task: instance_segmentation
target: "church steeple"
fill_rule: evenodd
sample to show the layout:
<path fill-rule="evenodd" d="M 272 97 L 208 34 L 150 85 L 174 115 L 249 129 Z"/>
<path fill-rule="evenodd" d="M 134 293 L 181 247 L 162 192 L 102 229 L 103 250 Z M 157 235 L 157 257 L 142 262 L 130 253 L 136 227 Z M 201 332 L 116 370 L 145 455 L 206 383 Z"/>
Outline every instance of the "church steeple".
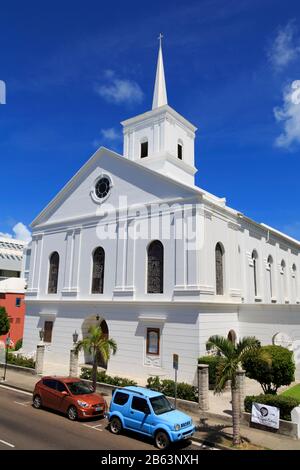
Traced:
<path fill-rule="evenodd" d="M 165 79 L 163 60 L 162 49 L 162 34 L 160 34 L 158 40 L 159 38 L 159 48 L 157 64 L 155 84 L 154 93 L 153 98 L 152 109 L 155 109 L 159 107 L 167 104 L 167 95 Z"/>
<path fill-rule="evenodd" d="M 160 33 L 159 40 L 159 47 L 153 101 L 151 110 L 122 122 L 124 138 L 124 157 L 134 161 L 152 170 L 165 175 L 176 180 L 190 185 L 194 185 L 194 176 L 196 172 L 194 157 L 194 143 L 196 127 L 187 120 L 168 105 L 161 42 L 162 36 Z"/>

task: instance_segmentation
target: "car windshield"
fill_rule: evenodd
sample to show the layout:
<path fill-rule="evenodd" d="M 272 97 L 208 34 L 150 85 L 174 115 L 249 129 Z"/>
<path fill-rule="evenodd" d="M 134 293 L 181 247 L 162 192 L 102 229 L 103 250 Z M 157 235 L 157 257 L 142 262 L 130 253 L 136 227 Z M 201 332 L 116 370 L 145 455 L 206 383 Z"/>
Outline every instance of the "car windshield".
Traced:
<path fill-rule="evenodd" d="M 70 391 L 73 395 L 76 395 L 89 394 L 93 393 L 93 389 L 88 385 L 81 381 L 77 381 L 79 382 L 71 382 L 67 384 Z"/>
<path fill-rule="evenodd" d="M 168 412 L 173 411 L 174 409 L 171 404 L 168 400 L 164 395 L 160 395 L 149 399 L 155 414 L 158 415 Z"/>

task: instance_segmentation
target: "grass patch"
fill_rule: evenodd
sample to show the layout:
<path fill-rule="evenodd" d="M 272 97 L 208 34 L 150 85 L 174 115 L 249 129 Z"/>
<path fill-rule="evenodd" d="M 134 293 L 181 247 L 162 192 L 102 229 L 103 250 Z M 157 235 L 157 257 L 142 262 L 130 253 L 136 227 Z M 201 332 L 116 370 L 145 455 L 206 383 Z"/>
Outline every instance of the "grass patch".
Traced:
<path fill-rule="evenodd" d="M 281 395 L 286 396 L 288 396 L 300 400 L 300 384 L 298 384 L 288 389 L 281 393 Z"/>

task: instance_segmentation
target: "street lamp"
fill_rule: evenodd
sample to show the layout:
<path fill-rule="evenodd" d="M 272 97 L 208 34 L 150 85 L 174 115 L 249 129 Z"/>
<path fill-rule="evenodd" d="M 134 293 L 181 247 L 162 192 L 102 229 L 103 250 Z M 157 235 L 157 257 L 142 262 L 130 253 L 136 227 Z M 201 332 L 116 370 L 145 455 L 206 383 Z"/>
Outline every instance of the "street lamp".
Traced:
<path fill-rule="evenodd" d="M 76 330 L 75 331 L 72 336 L 73 336 L 73 343 L 76 344 L 78 340 L 79 335 L 78 334 Z"/>
<path fill-rule="evenodd" d="M 96 315 L 96 319 L 98 322 L 100 318 L 98 314 Z"/>
<path fill-rule="evenodd" d="M 43 341 L 44 337 L 44 330 L 41 328 L 39 331 L 40 342 L 41 341 Z"/>

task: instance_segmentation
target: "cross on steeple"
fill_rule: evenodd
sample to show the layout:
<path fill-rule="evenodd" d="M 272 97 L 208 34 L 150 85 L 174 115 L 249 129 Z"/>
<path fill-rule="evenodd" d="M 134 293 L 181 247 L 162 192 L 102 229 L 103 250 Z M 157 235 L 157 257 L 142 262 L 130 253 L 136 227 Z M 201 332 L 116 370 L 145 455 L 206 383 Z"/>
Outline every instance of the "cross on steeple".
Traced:
<path fill-rule="evenodd" d="M 158 37 L 160 48 L 162 45 L 163 34 L 161 32 Z"/>

